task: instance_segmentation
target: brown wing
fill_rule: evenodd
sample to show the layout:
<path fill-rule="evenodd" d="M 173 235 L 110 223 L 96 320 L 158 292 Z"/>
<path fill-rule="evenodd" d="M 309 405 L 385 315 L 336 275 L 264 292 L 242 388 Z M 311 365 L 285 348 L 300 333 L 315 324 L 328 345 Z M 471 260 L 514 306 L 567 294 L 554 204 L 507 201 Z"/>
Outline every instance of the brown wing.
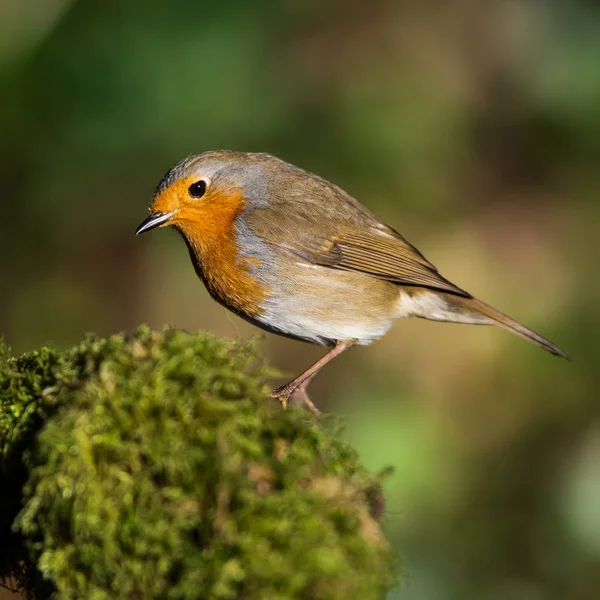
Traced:
<path fill-rule="evenodd" d="M 346 231 L 328 238 L 317 250 L 312 243 L 312 249 L 301 248 L 287 242 L 282 248 L 311 263 L 336 269 L 357 271 L 398 284 L 431 288 L 466 297 L 470 295 L 441 276 L 435 267 L 413 246 L 392 229 L 383 226 Z"/>
<path fill-rule="evenodd" d="M 335 269 L 357 271 L 374 277 L 403 285 L 431 288 L 466 297 L 471 296 L 442 277 L 434 266 L 415 248 L 394 230 L 380 223 L 375 216 L 365 207 L 338 187 L 322 179 L 291 167 L 286 171 L 279 170 L 278 184 L 271 187 L 268 205 L 262 202 L 244 214 L 244 220 L 255 234 L 272 247 L 314 264 Z"/>

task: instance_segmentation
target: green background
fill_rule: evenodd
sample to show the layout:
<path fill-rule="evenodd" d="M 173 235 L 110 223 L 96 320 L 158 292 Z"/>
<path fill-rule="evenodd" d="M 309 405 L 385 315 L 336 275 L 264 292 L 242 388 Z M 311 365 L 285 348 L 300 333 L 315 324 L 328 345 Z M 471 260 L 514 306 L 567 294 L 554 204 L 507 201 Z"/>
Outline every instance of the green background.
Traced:
<path fill-rule="evenodd" d="M 386 532 L 403 556 L 407 577 L 390 599 L 424 600 L 503 599 L 596 599 L 600 588 L 600 285 L 598 279 L 600 204 L 600 10 L 594 1 L 457 0 L 452 2 L 363 0 L 248 1 L 136 0 L 0 0 L 0 332 L 17 353 L 50 342 L 65 348 L 90 330 L 102 335 L 132 330 L 141 322 L 193 330 L 204 328 L 234 339 L 260 335 L 262 352 L 291 377 L 320 355 L 320 349 L 259 332 L 212 302 L 192 270 L 184 244 L 169 231 L 134 237 L 162 173 L 185 155 L 218 148 L 271 152 L 340 184 L 416 245 L 452 281 L 547 336 L 574 356 L 570 365 L 501 330 L 417 321 L 399 322 L 385 338 L 370 347 L 354 349 L 331 364 L 313 384 L 313 400 L 323 409 L 348 415 L 347 435 L 371 469 L 393 464 L 397 472 L 387 482 Z"/>

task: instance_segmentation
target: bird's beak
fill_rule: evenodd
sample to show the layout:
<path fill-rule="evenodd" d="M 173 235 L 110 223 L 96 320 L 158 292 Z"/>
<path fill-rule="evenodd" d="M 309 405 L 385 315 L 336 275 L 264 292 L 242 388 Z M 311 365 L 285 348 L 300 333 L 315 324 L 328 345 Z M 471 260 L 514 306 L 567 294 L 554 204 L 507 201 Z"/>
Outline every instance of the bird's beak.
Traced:
<path fill-rule="evenodd" d="M 137 235 L 155 228 L 160 226 L 166 223 L 174 216 L 177 211 L 177 209 L 166 213 L 162 212 L 154 212 L 149 215 L 138 227 L 135 233 Z"/>

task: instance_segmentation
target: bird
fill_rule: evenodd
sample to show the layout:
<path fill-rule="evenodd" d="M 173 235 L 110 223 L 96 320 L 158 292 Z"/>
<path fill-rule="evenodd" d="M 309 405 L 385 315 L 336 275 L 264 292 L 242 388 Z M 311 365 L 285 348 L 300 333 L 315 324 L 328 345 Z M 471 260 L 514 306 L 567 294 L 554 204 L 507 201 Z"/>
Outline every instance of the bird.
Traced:
<path fill-rule="evenodd" d="M 328 347 L 327 353 L 294 379 L 270 393 L 285 407 L 292 396 L 315 413 L 320 414 L 306 391 L 311 380 L 328 363 L 354 345 L 367 345 L 386 334 L 395 319 L 414 317 L 443 322 L 500 326 L 534 343 L 554 355 L 569 359 L 569 355 L 549 340 L 483 302 L 442 276 L 426 257 L 393 228 L 383 223 L 366 207 L 334 183 L 267 153 L 250 153 L 228 150 L 217 150 L 189 156 L 171 167 L 157 185 L 148 216 L 137 228 L 136 236 L 158 227 L 174 226 L 186 243 L 195 271 L 214 300 L 250 323 L 275 334 Z"/>

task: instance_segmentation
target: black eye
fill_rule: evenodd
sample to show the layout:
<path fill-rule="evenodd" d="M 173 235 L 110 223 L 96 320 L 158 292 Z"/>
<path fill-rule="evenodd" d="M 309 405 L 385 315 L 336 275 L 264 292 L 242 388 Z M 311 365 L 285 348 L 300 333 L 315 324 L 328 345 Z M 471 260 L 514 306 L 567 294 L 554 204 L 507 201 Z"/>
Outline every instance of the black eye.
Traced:
<path fill-rule="evenodd" d="M 206 190 L 206 181 L 202 179 L 190 185 L 188 189 L 188 192 L 191 197 L 196 199 L 200 198 L 205 194 Z"/>

